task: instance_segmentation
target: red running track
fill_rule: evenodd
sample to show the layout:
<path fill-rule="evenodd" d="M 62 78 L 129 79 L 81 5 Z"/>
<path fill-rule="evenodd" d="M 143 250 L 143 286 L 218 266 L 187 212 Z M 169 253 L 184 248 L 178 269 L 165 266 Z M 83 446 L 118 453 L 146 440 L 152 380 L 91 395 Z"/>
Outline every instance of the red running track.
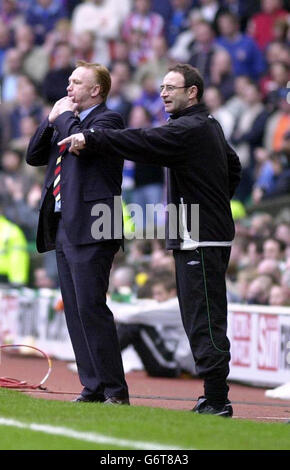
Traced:
<path fill-rule="evenodd" d="M 126 376 L 129 387 L 131 405 L 158 407 L 179 410 L 189 410 L 193 407 L 198 396 L 203 394 L 202 381 L 196 378 L 186 377 L 175 379 L 148 377 L 144 371 L 129 372 Z M 272 422 L 287 422 L 290 418 L 290 400 L 284 400 L 272 399 L 265 397 L 265 389 L 243 385 L 235 383 L 230 383 L 230 398 L 233 405 L 235 418 Z M 52 371 L 44 386 L 48 389 L 44 391 L 24 391 L 29 395 L 39 398 L 57 400 L 70 401 L 78 395 L 82 388 L 77 374 L 69 370 L 67 362 L 56 360 L 52 360 Z M 47 364 L 44 358 L 13 355 L 3 352 L 0 365 L 0 377 L 6 376 L 27 381 L 32 384 L 39 383 L 47 370 Z"/>

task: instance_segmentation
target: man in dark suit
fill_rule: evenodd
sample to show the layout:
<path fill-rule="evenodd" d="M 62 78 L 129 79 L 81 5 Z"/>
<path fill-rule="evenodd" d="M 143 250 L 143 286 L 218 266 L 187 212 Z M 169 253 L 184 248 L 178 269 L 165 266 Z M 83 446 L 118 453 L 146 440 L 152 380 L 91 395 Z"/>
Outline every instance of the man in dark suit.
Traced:
<path fill-rule="evenodd" d="M 64 146 L 60 151 L 57 142 L 75 132 L 82 132 L 86 129 L 94 130 L 100 128 L 120 129 L 124 127 L 121 116 L 107 108 L 105 102 L 110 89 L 111 80 L 108 70 L 103 66 L 80 61 L 70 77 L 66 96 L 55 103 L 48 117 L 39 127 L 30 142 L 27 154 L 27 163 L 33 166 L 47 165 L 47 169 L 40 206 L 40 213 L 37 237 L 37 246 L 39 253 L 55 249 L 66 318 L 69 332 L 76 358 L 80 380 L 84 387 L 76 402 L 104 402 L 108 404 L 129 404 L 127 384 L 125 380 L 119 345 L 112 313 L 106 304 L 106 296 L 110 271 L 114 256 L 122 243 L 122 230 L 115 234 L 113 224 L 110 234 L 100 233 L 100 237 L 92 236 L 93 208 L 96 204 L 106 204 L 113 219 L 115 210 L 121 211 L 121 207 L 115 205 L 121 193 L 123 159 L 107 154 L 102 162 L 95 157 L 95 153 L 85 150 L 80 152 L 78 157 Z"/>

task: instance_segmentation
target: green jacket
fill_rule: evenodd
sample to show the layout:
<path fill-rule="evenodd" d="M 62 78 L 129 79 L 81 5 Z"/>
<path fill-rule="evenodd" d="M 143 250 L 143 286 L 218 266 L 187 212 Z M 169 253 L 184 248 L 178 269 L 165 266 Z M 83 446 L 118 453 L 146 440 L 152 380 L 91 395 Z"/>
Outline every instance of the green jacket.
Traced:
<path fill-rule="evenodd" d="M 0 215 L 0 276 L 6 278 L 9 283 L 18 284 L 27 284 L 29 276 L 29 257 L 27 249 L 27 242 L 24 234 L 20 228 L 15 224 L 7 220 L 5 216 Z"/>

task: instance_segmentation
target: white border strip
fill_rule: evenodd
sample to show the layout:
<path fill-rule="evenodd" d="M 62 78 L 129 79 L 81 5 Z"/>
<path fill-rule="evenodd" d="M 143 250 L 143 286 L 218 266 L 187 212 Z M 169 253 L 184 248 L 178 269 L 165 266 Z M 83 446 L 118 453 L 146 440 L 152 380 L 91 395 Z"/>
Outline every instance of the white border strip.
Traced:
<path fill-rule="evenodd" d="M 290 309 L 289 307 L 281 306 L 270 306 L 250 304 L 249 304 L 228 303 L 228 311 L 233 312 L 245 312 L 253 314 L 261 314 L 282 315 L 290 316 Z"/>
<path fill-rule="evenodd" d="M 98 444 L 109 444 L 128 449 L 132 448 L 146 450 L 181 450 L 181 448 L 173 446 L 164 445 L 160 443 L 155 443 L 129 440 L 116 438 L 95 433 L 77 431 L 69 428 L 52 426 L 51 425 L 34 423 L 27 423 L 11 419 L 0 417 L 0 426 L 7 426 L 30 430 L 31 431 L 42 432 L 46 434 L 57 435 L 70 438 L 88 442 Z"/>

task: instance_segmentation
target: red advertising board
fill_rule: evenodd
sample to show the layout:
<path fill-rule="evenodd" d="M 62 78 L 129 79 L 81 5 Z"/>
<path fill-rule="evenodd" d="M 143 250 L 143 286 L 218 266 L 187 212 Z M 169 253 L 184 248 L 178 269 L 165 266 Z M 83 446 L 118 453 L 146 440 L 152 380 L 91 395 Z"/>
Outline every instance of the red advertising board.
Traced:
<path fill-rule="evenodd" d="M 232 331 L 231 344 L 231 348 L 232 364 L 236 366 L 245 367 L 250 367 L 251 365 L 251 314 L 247 313 L 238 312 L 234 312 L 233 315 Z"/>

